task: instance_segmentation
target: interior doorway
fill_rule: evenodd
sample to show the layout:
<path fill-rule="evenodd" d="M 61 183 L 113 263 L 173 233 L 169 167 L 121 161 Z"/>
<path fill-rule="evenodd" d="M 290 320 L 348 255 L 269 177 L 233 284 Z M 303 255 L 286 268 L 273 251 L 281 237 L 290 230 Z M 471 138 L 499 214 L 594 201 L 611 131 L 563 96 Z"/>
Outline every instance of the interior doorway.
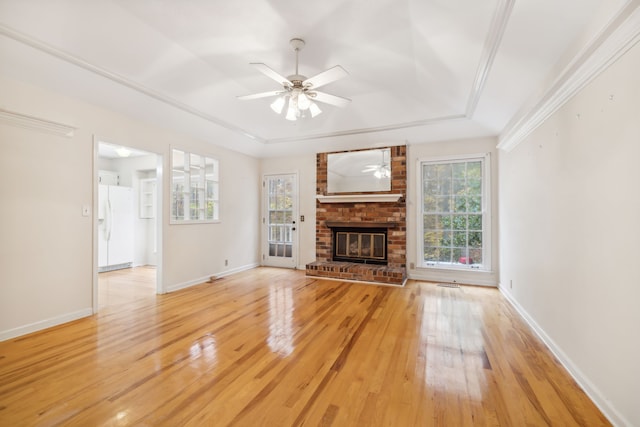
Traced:
<path fill-rule="evenodd" d="M 109 305 L 124 303 L 144 297 L 151 297 L 163 292 L 161 285 L 162 235 L 161 219 L 162 155 L 94 138 L 94 165 L 95 186 L 94 219 L 94 258 L 93 309 L 95 313 Z"/>

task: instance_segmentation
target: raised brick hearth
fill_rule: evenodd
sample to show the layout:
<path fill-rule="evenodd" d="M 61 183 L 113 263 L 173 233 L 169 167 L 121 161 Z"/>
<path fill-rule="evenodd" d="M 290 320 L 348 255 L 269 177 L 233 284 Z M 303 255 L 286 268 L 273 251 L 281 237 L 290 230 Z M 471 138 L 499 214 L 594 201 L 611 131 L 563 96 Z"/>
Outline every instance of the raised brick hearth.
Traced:
<path fill-rule="evenodd" d="M 364 281 L 396 285 L 402 285 L 406 277 L 406 268 L 395 268 L 386 266 L 378 265 L 354 263 L 334 261 L 324 262 L 316 262 L 318 261 L 306 265 L 306 274 L 310 276 L 315 276 L 336 279 Z"/>
<path fill-rule="evenodd" d="M 388 194 L 403 194 L 399 200 L 391 202 L 368 202 L 328 203 L 316 202 L 316 261 L 306 265 L 306 274 L 312 276 L 402 285 L 406 278 L 406 187 L 406 146 L 391 146 L 391 190 Z M 387 265 L 379 265 L 333 261 L 332 240 L 332 231 L 328 224 L 337 223 L 365 223 L 388 224 L 387 241 Z M 333 193 L 327 193 L 327 153 L 318 153 L 317 158 L 317 194 L 327 196 Z M 371 193 L 348 193 L 366 195 Z"/>

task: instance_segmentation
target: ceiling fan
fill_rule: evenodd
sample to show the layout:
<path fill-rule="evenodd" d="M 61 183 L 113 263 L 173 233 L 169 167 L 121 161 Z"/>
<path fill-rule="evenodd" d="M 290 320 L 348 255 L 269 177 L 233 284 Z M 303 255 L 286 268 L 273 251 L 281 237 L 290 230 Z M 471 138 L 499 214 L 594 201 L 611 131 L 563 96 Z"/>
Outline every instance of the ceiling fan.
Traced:
<path fill-rule="evenodd" d="M 295 51 L 296 59 L 295 74 L 285 77 L 263 63 L 251 63 L 256 69 L 282 85 L 282 89 L 278 90 L 247 95 L 236 97 L 241 100 L 248 100 L 278 96 L 270 107 L 278 114 L 282 114 L 283 110 L 287 112 L 285 118 L 292 121 L 309 116 L 314 117 L 322 112 L 314 101 L 340 107 L 348 105 L 352 100 L 346 98 L 318 91 L 318 88 L 342 78 L 348 75 L 345 69 L 338 65 L 328 69 L 310 78 L 298 73 L 298 54 L 305 46 L 304 40 L 295 37 L 289 42 Z"/>
<path fill-rule="evenodd" d="M 379 179 L 385 178 L 389 178 L 391 175 L 391 171 L 390 166 L 387 160 L 385 155 L 385 151 L 382 151 L 382 159 L 381 163 L 365 165 L 361 172 L 366 174 L 372 172 L 375 177 Z"/>

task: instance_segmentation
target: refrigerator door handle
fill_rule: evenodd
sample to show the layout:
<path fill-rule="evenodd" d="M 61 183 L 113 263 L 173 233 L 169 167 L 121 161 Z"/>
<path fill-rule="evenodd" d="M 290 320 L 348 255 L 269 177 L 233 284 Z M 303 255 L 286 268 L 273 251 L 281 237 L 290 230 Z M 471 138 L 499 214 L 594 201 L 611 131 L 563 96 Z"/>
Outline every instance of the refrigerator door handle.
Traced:
<path fill-rule="evenodd" d="M 110 200 L 107 200 L 107 208 L 105 218 L 106 222 L 105 226 L 106 236 L 106 240 L 109 241 L 111 236 L 112 223 L 113 213 L 112 206 Z"/>

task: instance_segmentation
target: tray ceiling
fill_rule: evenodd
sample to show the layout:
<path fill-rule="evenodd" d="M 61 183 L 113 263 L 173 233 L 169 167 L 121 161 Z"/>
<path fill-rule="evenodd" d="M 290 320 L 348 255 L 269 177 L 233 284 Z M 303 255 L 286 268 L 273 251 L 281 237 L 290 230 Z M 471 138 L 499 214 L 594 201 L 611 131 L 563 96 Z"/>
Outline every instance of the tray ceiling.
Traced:
<path fill-rule="evenodd" d="M 433 141 L 498 135 L 549 86 L 574 56 L 588 42 L 629 2 L 596 0 L 486 0 L 401 0 L 304 2 L 297 0 L 263 1 L 229 1 L 106 0 L 86 2 L 67 0 L 0 0 L 0 57 L 4 65 L 0 73 L 59 91 L 138 117 L 193 134 L 207 141 L 253 155 L 263 156 L 305 151 L 327 151 L 390 143 L 424 143 Z M 288 39 L 302 37 L 307 45 L 300 53 L 300 73 L 309 77 L 337 64 L 348 70 L 349 76 L 324 87 L 323 91 L 353 100 L 345 109 L 322 104 L 323 114 L 313 119 L 290 122 L 270 111 L 268 99 L 238 101 L 236 96 L 279 89 L 278 85 L 248 64 L 261 61 L 285 76 L 295 73 L 295 58 Z"/>

